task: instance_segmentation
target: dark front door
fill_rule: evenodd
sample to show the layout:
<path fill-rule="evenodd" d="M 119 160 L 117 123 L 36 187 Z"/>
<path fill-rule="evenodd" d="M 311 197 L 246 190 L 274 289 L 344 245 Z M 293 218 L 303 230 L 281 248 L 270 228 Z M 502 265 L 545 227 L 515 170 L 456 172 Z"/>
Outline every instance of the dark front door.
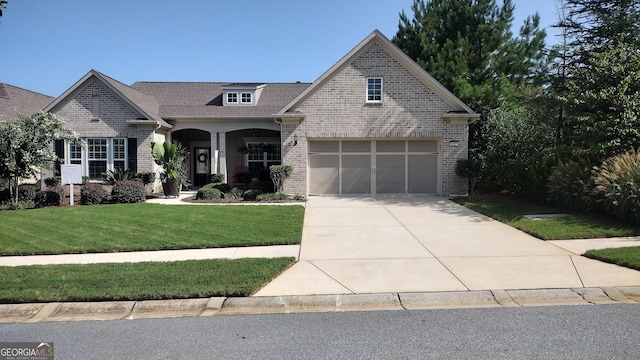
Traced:
<path fill-rule="evenodd" d="M 205 185 L 209 183 L 211 158 L 210 160 L 210 148 L 194 148 L 194 173 L 193 186 L 199 187 Z"/>

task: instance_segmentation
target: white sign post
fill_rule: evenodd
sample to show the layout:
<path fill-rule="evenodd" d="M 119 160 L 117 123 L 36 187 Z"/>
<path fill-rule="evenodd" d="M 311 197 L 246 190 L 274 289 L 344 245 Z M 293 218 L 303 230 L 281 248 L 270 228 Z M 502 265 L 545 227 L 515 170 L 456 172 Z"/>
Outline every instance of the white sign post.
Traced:
<path fill-rule="evenodd" d="M 82 166 L 79 164 L 61 164 L 61 175 L 62 185 L 70 184 L 70 205 L 73 206 L 74 204 L 74 193 L 73 184 L 82 184 Z"/>

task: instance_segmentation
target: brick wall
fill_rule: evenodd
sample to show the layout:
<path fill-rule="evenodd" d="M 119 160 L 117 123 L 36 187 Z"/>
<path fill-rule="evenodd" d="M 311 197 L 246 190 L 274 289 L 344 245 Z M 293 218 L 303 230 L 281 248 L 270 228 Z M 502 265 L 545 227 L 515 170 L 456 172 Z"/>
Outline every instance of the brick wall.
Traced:
<path fill-rule="evenodd" d="M 299 136 L 297 146 L 283 146 L 283 163 L 294 165 L 294 174 L 285 184 L 287 193 L 307 193 L 307 151 L 308 139 L 387 139 L 400 138 L 435 139 L 442 140 L 441 169 L 442 195 L 466 192 L 466 181 L 456 176 L 454 170 L 456 159 L 467 158 L 468 124 L 451 124 L 450 120 L 444 120 L 441 116 L 449 111 L 459 110 L 445 101 L 374 41 L 350 63 L 345 65 L 323 84 L 296 109 L 307 116 L 300 124 L 287 124 L 282 126 L 282 137 L 284 145 L 290 143 L 295 135 Z M 383 77 L 383 104 L 366 104 L 366 87 L 367 77 Z M 459 146 L 455 148 L 449 146 L 449 140 L 459 140 Z"/>
<path fill-rule="evenodd" d="M 150 144 L 154 139 L 154 127 L 145 125 L 140 127 L 126 123 L 126 121 L 142 117 L 134 109 L 109 90 L 104 84 L 95 78 L 90 78 L 76 90 L 71 99 L 54 110 L 64 120 L 69 128 L 77 132 L 80 137 L 121 137 L 137 139 L 137 172 L 150 172 L 155 170 L 150 153 Z M 100 96 L 100 109 L 99 120 L 94 120 L 92 112 L 94 95 Z"/>

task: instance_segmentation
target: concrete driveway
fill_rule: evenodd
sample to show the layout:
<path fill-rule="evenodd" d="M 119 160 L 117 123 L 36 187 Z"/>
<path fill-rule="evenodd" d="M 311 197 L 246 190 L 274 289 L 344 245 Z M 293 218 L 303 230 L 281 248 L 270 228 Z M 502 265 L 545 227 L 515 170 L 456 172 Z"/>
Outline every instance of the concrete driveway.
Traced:
<path fill-rule="evenodd" d="M 300 254 L 300 261 L 258 292 L 255 296 L 407 292 L 568 288 L 640 285 L 640 272 L 582 257 L 551 243 L 545 242 L 445 199 L 434 197 L 389 196 L 372 198 L 356 197 L 312 197 L 307 202 Z"/>

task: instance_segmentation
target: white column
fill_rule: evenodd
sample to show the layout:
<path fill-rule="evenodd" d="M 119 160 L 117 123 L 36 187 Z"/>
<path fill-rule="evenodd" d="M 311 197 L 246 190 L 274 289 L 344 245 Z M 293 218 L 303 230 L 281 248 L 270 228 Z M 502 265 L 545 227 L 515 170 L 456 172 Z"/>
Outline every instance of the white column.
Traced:
<path fill-rule="evenodd" d="M 226 152 L 226 132 L 219 132 L 219 149 L 218 173 L 223 174 L 227 183 L 231 181 L 228 177 L 227 171 Z"/>
<path fill-rule="evenodd" d="M 210 165 L 211 173 L 214 174 L 218 172 L 218 157 L 217 146 L 218 148 L 217 139 L 217 132 L 213 131 L 210 132 L 211 146 L 210 144 L 211 163 Z"/>

